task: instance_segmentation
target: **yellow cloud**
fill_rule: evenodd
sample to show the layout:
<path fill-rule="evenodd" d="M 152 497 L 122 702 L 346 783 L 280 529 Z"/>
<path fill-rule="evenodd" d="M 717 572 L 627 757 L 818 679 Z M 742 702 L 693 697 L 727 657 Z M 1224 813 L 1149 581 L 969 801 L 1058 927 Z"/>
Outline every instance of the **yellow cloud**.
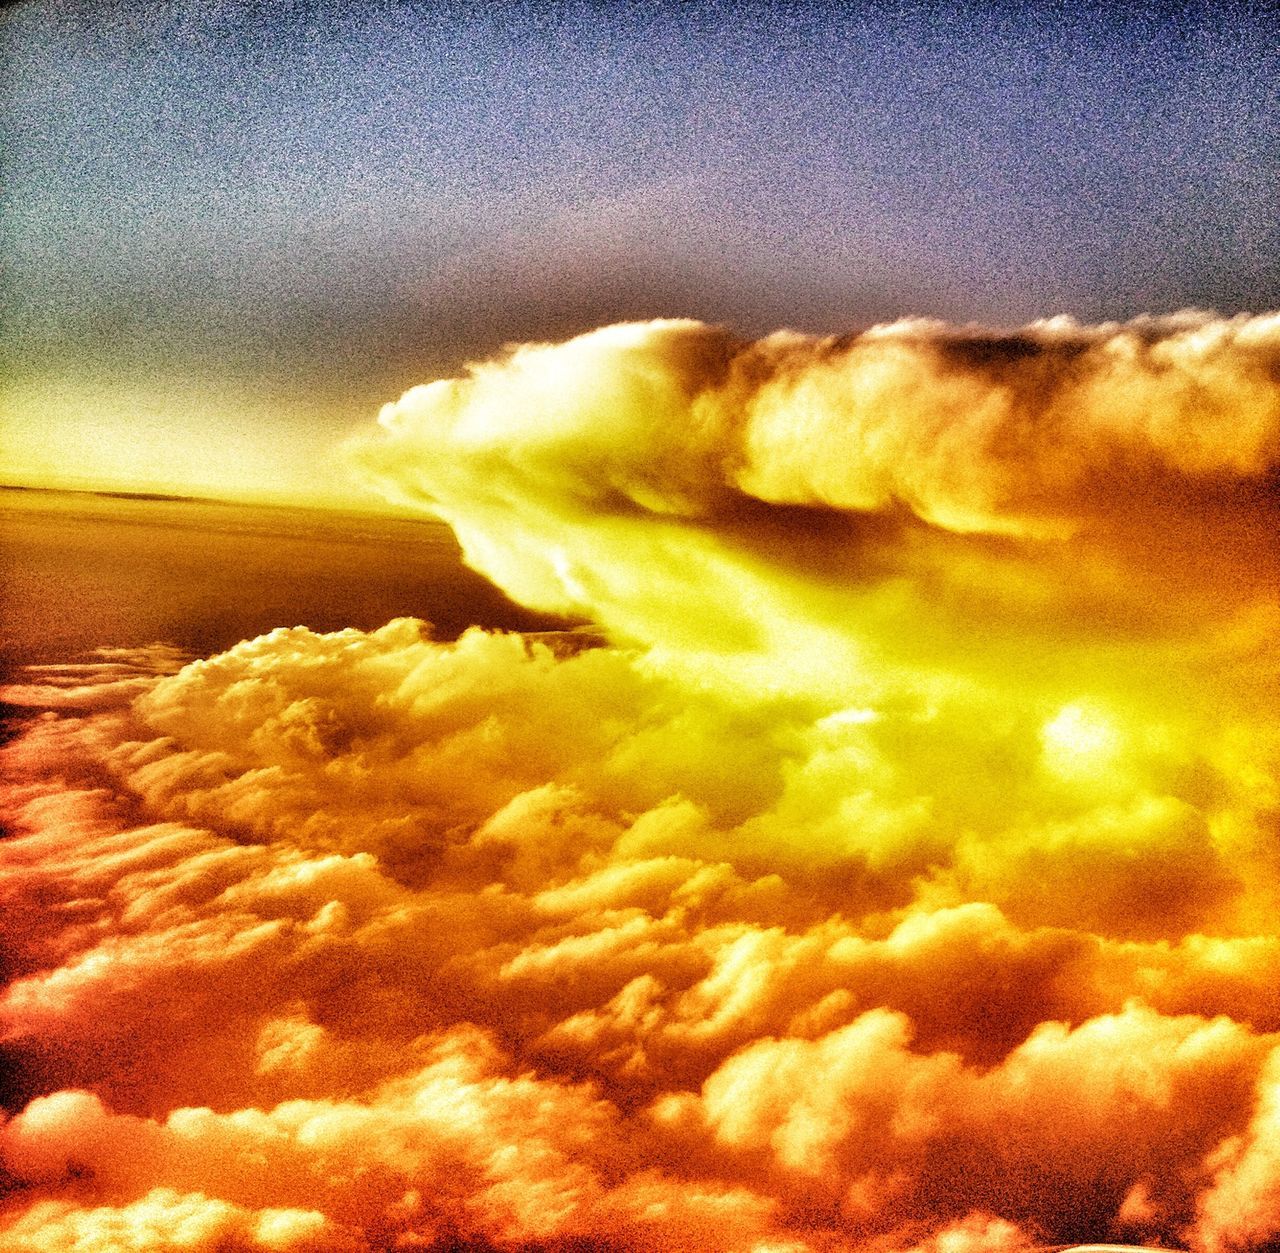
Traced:
<path fill-rule="evenodd" d="M 1276 572 L 1277 320 L 1182 316 L 1094 329 L 1058 320 L 1007 333 L 907 322 L 836 342 L 783 334 L 750 345 L 688 321 L 610 328 L 560 346 L 531 345 L 403 397 L 359 455 L 390 489 L 451 521 L 475 565 L 527 603 L 590 616 L 598 630 L 526 637 L 471 631 L 449 644 L 408 618 L 374 632 L 281 630 L 175 670 L 172 656 L 122 657 L 12 695 L 46 712 L 6 746 L 0 908 L 7 961 L 0 1025 L 16 1079 L 0 1152 L 11 1188 L 0 1231 L 14 1247 L 351 1248 L 467 1247 L 809 1252 L 1010 1249 L 1085 1238 L 1185 1242 L 1201 1253 L 1260 1247 L 1280 1234 L 1274 1137 L 1280 894 Z"/>

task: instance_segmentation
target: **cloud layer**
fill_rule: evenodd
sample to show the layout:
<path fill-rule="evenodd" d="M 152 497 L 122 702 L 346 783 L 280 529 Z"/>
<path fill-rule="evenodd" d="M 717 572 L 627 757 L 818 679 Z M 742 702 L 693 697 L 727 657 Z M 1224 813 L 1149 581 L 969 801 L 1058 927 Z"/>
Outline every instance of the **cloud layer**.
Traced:
<path fill-rule="evenodd" d="M 1280 1069 L 1277 646 L 1274 534 L 1280 449 L 1280 320 L 1186 316 L 1113 328 L 1047 322 L 1012 334 L 907 322 L 839 342 L 780 335 L 746 344 L 694 322 L 612 327 L 560 346 L 528 346 L 390 405 L 358 455 L 386 487 L 449 520 L 472 564 L 525 604 L 591 619 L 599 633 L 468 634 L 444 644 L 410 618 L 371 633 L 280 630 L 178 670 L 169 654 L 125 655 L 9 694 L 43 710 L 5 750 L 9 838 L 0 848 L 7 986 L 0 1007 L 12 1078 L 0 1146 L 8 1193 L 0 1234 L 13 1249 L 380 1249 L 1014 1250 L 1042 1240 L 1157 1239 L 1212 1253 L 1260 1246 L 1280 1235 L 1280 1160 L 1273 1148 Z"/>

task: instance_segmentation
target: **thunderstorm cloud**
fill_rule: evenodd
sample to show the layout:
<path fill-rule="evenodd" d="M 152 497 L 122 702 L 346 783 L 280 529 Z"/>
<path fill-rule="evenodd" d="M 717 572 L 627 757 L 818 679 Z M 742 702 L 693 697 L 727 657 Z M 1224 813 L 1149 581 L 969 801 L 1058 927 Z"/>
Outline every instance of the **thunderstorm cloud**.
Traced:
<path fill-rule="evenodd" d="M 371 632 L 282 629 L 194 663 L 155 649 L 9 688 L 8 700 L 42 710 L 7 747 L 0 899 L 6 963 L 0 1021 L 11 1079 L 0 1139 L 0 1241 L 6 1249 L 695 1250 L 711 1253 L 968 1252 L 1086 1239 L 1160 1242 L 1225 1253 L 1280 1239 L 1280 600 L 1280 315 L 1226 320 L 1190 313 L 1093 328 L 1058 319 L 1007 332 L 910 321 L 831 341 L 783 333 L 750 343 L 692 321 L 612 326 L 560 345 L 530 345 L 405 394 L 350 451 L 373 482 L 453 526 L 468 562 L 516 600 L 590 625 L 528 635 L 472 630 L 449 643 L 408 617 Z"/>

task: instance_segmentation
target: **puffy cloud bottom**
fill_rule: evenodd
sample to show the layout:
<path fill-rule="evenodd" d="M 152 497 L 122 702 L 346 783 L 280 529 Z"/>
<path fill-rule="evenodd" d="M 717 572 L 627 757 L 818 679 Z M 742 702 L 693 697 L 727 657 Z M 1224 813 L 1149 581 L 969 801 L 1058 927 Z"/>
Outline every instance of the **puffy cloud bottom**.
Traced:
<path fill-rule="evenodd" d="M 961 751 L 974 736 L 953 713 L 839 717 L 805 699 L 744 702 L 712 687 L 696 693 L 629 650 L 478 632 L 438 645 L 407 619 L 372 634 L 281 631 L 168 675 L 84 677 L 6 750 L 13 835 L 1 846 L 8 981 L 2 1011 L 14 1086 L 0 1143 L 10 1188 L 2 1237 L 14 1249 L 247 1248 L 987 1249 L 1101 1236 L 1192 1241 L 1206 1251 L 1260 1245 L 1280 1232 L 1280 1161 L 1273 1152 L 1280 937 L 1242 924 L 1265 885 L 1224 855 L 1222 836 L 1260 821 L 1232 774 L 1250 763 L 1203 750 L 1201 806 L 1148 789 L 1161 772 L 1145 758 L 1140 787 L 1056 793 L 1038 722 L 1006 731 L 1013 774 L 1041 771 L 1046 796 L 940 839 L 936 828 L 990 779 L 952 779 L 907 767 Z M 1180 859 L 1188 890 L 1172 901 L 1151 894 L 1164 868 Z"/>

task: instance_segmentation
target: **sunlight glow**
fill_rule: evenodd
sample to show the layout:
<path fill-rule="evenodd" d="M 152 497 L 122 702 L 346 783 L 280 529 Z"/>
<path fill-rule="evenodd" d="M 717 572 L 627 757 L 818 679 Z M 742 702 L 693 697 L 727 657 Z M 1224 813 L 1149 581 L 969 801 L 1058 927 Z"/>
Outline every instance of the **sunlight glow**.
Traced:
<path fill-rule="evenodd" d="M 1110 718 L 1095 708 L 1079 702 L 1074 702 L 1063 707 L 1054 718 L 1043 725 L 1041 736 L 1045 760 L 1051 771 L 1066 779 L 1099 775 L 1113 765 L 1123 744 L 1122 736 Z"/>

